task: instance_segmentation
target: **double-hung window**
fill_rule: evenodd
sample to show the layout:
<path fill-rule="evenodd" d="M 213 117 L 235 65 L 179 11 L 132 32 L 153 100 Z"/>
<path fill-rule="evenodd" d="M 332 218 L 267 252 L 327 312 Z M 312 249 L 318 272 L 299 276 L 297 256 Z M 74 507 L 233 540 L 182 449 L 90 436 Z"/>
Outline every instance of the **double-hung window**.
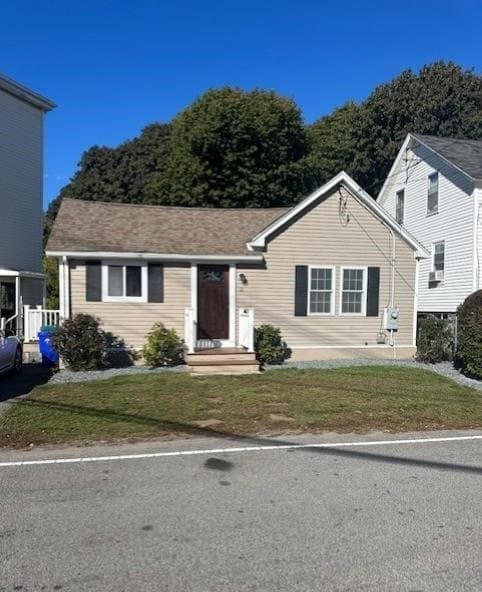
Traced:
<path fill-rule="evenodd" d="M 445 241 L 441 241 L 433 243 L 432 256 L 432 263 L 433 271 L 438 272 L 444 272 L 445 264 Z"/>
<path fill-rule="evenodd" d="M 427 215 L 430 215 L 438 213 L 439 191 L 439 174 L 436 172 L 428 176 L 428 182 L 427 205 Z"/>
<path fill-rule="evenodd" d="M 332 267 L 309 267 L 309 314 L 334 314 L 334 297 L 335 269 Z"/>
<path fill-rule="evenodd" d="M 128 301 L 147 302 L 147 267 L 145 264 L 109 262 L 103 264 L 103 301 Z"/>
<path fill-rule="evenodd" d="M 403 225 L 404 221 L 404 217 L 405 195 L 405 190 L 403 189 L 396 192 L 396 220 L 398 224 Z"/>
<path fill-rule="evenodd" d="M 364 315 L 366 312 L 367 274 L 367 268 L 342 268 L 341 273 L 341 314 Z"/>

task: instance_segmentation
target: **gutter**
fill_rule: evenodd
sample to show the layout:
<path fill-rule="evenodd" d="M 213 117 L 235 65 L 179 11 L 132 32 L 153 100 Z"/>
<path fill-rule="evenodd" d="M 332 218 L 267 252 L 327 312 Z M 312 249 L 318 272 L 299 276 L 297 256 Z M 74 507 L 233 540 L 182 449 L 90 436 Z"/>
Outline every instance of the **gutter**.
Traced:
<path fill-rule="evenodd" d="M 247 255 L 200 255 L 178 254 L 170 254 L 139 252 L 78 251 L 65 251 L 47 250 L 46 255 L 50 257 L 64 257 L 82 259 L 129 259 L 175 261 L 179 261 L 190 262 L 194 261 L 201 262 L 205 261 L 209 262 L 213 261 L 226 262 L 259 262 L 263 261 L 263 255 L 259 254 Z"/>

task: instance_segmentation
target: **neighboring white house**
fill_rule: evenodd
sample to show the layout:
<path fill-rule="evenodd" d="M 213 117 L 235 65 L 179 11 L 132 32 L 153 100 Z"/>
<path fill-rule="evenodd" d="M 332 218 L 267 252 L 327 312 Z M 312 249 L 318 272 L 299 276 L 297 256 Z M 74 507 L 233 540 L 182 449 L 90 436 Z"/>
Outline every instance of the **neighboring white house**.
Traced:
<path fill-rule="evenodd" d="M 480 215 L 482 200 L 482 141 L 466 140 L 409 134 L 404 142 L 380 193 L 377 200 L 402 225 L 421 242 L 430 253 L 431 258 L 420 261 L 418 284 L 418 301 L 417 308 L 419 313 L 435 313 L 443 315 L 454 313 L 461 302 L 472 292 L 482 287 L 482 220 Z"/>
<path fill-rule="evenodd" d="M 43 174 L 43 122 L 44 114 L 55 107 L 54 103 L 5 76 L 0 75 L 0 296 L 0 323 L 13 332 L 23 336 L 23 305 L 39 306 L 44 303 L 44 277 L 42 273 L 42 196 Z"/>

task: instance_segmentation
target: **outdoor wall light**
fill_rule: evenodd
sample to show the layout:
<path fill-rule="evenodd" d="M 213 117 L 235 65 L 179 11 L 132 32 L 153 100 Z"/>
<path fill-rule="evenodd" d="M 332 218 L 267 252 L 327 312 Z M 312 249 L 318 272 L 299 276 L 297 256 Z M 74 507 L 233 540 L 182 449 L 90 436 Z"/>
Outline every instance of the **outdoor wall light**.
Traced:
<path fill-rule="evenodd" d="M 242 284 L 245 285 L 248 283 L 248 280 L 245 274 L 244 273 L 240 273 L 239 276 L 239 278 Z"/>

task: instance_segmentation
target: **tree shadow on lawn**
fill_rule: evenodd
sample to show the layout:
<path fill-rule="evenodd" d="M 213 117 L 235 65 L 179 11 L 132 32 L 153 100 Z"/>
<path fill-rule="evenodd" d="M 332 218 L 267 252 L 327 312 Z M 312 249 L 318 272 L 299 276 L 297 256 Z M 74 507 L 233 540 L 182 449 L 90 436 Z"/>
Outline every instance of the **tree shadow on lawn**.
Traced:
<path fill-rule="evenodd" d="M 293 452 L 309 452 L 346 458 L 408 466 L 428 468 L 439 470 L 463 472 L 482 476 L 482 467 L 414 458 L 394 456 L 356 450 L 351 450 L 329 447 L 307 446 L 303 448 L 296 448 L 299 443 L 267 437 L 263 437 L 233 433 L 207 427 L 199 427 L 191 424 L 153 418 L 63 403 L 41 401 L 34 399 L 29 399 L 23 404 L 31 404 L 48 408 L 54 410 L 68 411 L 75 413 L 115 420 L 121 420 L 134 421 L 152 426 L 182 435 L 223 438 L 245 445 L 250 444 L 257 446 L 293 446 Z"/>

